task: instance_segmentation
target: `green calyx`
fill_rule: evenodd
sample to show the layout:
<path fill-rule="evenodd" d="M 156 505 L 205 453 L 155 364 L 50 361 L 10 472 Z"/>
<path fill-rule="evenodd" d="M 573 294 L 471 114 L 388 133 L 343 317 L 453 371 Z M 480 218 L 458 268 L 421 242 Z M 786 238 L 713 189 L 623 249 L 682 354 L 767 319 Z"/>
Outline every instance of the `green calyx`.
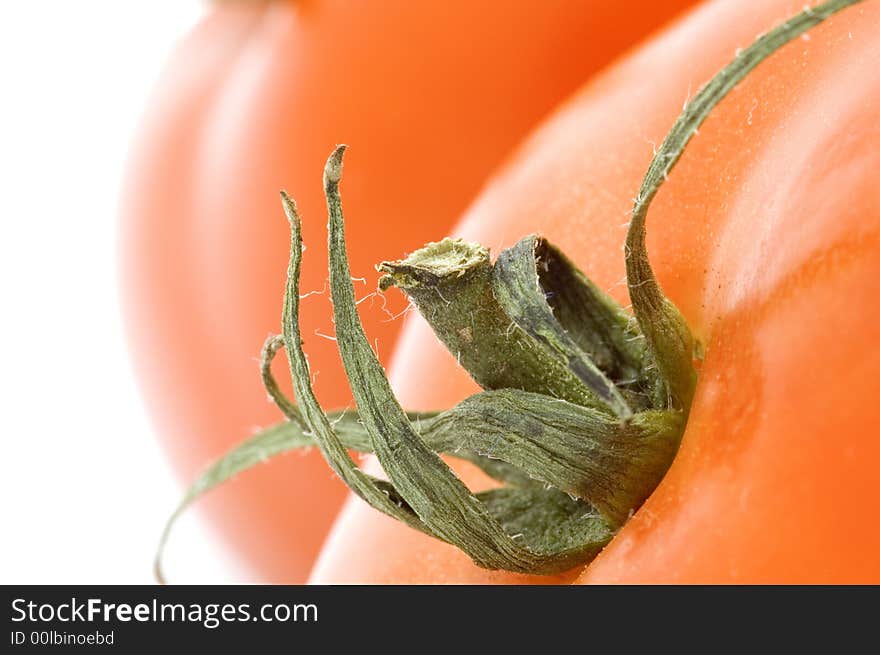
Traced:
<path fill-rule="evenodd" d="M 680 311 L 664 296 L 647 259 L 644 225 L 649 205 L 689 141 L 711 110 L 750 70 L 784 44 L 856 0 L 833 0 L 810 8 L 760 38 L 702 88 L 685 109 L 654 157 L 636 200 L 625 248 L 632 316 L 596 286 L 559 249 L 538 236 L 527 236 L 492 260 L 484 247 L 453 238 L 429 244 L 399 261 L 380 263 L 380 290 L 397 287 L 409 297 L 445 345 L 483 390 L 444 412 L 408 413 L 401 408 L 360 324 L 346 251 L 340 187 L 344 146 L 336 147 L 325 165 L 324 185 L 329 217 L 330 284 L 338 345 L 358 411 L 326 413 L 315 398 L 299 328 L 299 276 L 303 248 L 300 222 L 294 202 L 282 192 L 283 206 L 291 227 L 290 257 L 280 336 L 271 337 L 264 346 L 261 367 L 262 382 L 286 419 L 236 447 L 199 477 L 167 523 L 156 560 L 157 577 L 161 580 L 160 555 L 174 521 L 192 501 L 235 474 L 286 451 L 316 445 L 338 476 L 366 503 L 411 527 L 460 548 L 480 567 L 551 575 L 591 561 L 658 485 L 677 453 L 695 388 L 694 340 Z M 440 455 L 471 461 L 501 484 L 500 488 L 473 494 Z M 270 363 L 281 347 L 286 348 L 298 404 L 285 397 L 271 374 Z M 389 479 L 376 479 L 360 470 L 347 451 L 374 453 Z"/>

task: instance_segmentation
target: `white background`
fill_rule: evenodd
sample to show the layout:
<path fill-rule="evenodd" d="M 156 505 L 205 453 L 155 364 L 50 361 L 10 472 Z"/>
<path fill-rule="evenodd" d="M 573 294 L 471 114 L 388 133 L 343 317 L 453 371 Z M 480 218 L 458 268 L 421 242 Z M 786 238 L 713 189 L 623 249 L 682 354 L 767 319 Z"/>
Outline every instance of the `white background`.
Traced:
<path fill-rule="evenodd" d="M 118 190 L 129 142 L 151 87 L 172 47 L 197 20 L 205 8 L 196 0 L 55 0 L 0 3 L 0 305 L 0 434 L 2 441 L 0 490 L 0 583 L 152 583 L 151 558 L 163 522 L 181 492 L 151 434 L 129 369 L 117 301 L 116 242 Z M 246 579 L 196 518 L 183 522 L 170 547 L 168 573 L 174 582 L 226 582 Z"/>

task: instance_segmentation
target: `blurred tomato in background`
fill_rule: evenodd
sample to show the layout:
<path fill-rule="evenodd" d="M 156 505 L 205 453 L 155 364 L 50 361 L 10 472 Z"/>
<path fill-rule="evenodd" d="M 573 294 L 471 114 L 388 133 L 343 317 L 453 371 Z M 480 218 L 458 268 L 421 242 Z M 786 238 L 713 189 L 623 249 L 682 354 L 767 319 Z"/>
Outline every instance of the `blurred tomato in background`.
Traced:
<path fill-rule="evenodd" d="M 256 360 L 266 335 L 278 331 L 289 236 L 277 194 L 284 187 L 299 201 L 308 245 L 301 284 L 304 292 L 326 288 L 325 213 L 321 188 L 322 164 L 336 142 L 350 144 L 344 194 L 353 275 L 364 276 L 363 297 L 373 292 L 373 264 L 443 237 L 507 151 L 553 106 L 621 52 L 693 2 L 686 0 L 610 2 L 599 0 L 556 0 L 540 3 L 505 0 L 383 1 L 303 1 L 295 2 L 216 2 L 173 54 L 155 91 L 132 151 L 124 192 L 121 260 L 127 332 L 139 381 L 157 432 L 179 475 L 188 482 L 211 460 L 261 426 L 280 420 L 259 382 Z M 276 582 L 303 582 L 346 492 L 317 453 L 288 455 L 251 471 L 212 493 L 204 504 L 212 520 L 259 579 Z M 303 303 L 303 327 L 319 399 L 328 407 L 347 406 L 351 396 L 334 347 L 327 294 L 317 293 Z M 390 318 L 405 308 L 399 295 L 360 304 L 366 329 L 386 362 L 401 322 Z"/>

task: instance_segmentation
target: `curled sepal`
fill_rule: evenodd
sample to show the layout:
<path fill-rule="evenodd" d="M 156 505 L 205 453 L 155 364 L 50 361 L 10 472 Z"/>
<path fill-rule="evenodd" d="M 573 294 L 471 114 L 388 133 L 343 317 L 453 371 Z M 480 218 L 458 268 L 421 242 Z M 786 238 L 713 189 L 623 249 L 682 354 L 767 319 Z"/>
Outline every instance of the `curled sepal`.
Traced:
<path fill-rule="evenodd" d="M 260 374 L 263 385 L 272 400 L 287 419 L 302 428 L 306 428 L 306 424 L 300 412 L 295 403 L 286 397 L 272 374 L 271 365 L 278 351 L 284 347 L 284 337 L 280 335 L 271 335 L 265 341 L 261 352 L 260 363 Z"/>
<path fill-rule="evenodd" d="M 361 471 L 346 451 L 345 445 L 339 437 L 314 395 L 307 361 L 303 351 L 299 322 L 299 282 L 302 251 L 301 224 L 294 202 L 282 191 L 283 205 L 291 227 L 291 239 L 290 254 L 282 317 L 283 336 L 294 386 L 304 419 L 311 429 L 313 438 L 327 461 L 340 478 L 359 496 L 373 507 L 414 528 L 432 534 L 432 532 L 397 493 L 393 485 L 368 475 Z"/>
<path fill-rule="evenodd" d="M 558 353 L 538 342 L 511 317 L 496 297 L 493 288 L 493 266 L 485 247 L 458 239 L 448 238 L 436 243 L 430 243 L 401 260 L 381 263 L 377 268 L 386 274 L 380 279 L 380 289 L 385 290 L 393 285 L 400 288 L 414 303 L 435 333 L 461 365 L 483 389 L 513 388 L 542 394 L 588 407 L 609 411 L 607 402 L 579 378 Z"/>
<path fill-rule="evenodd" d="M 507 533 L 502 524 L 490 511 L 490 507 L 467 489 L 446 464 L 420 437 L 395 398 L 384 372 L 363 331 L 357 312 L 353 287 L 346 253 L 342 210 L 338 187 L 341 176 L 343 148 L 339 147 L 331 155 L 325 168 L 324 182 L 329 216 L 330 285 L 333 302 L 337 342 L 359 413 L 380 463 L 397 491 L 433 534 L 457 546 L 482 567 L 520 572 L 549 574 L 562 571 L 583 560 L 580 546 L 570 546 L 570 541 L 552 541 L 546 551 L 547 543 L 526 541 L 534 532 L 522 532 L 519 540 Z M 571 504 L 571 510 L 582 516 L 589 511 L 589 506 L 578 501 Z M 588 521 L 582 521 L 591 542 L 595 537 L 595 527 Z M 530 493 L 534 499 L 534 489 L 510 489 L 509 493 Z"/>
<path fill-rule="evenodd" d="M 697 92 L 686 105 L 657 150 L 644 177 L 634 204 L 625 246 L 627 280 L 634 312 L 659 370 L 667 385 L 671 406 L 688 411 L 696 384 L 696 374 L 693 364 L 695 343 L 685 320 L 677 308 L 663 293 L 650 264 L 646 247 L 646 219 L 650 205 L 692 138 L 717 104 L 754 68 L 783 46 L 834 14 L 863 0 L 831 0 L 814 6 L 805 6 L 802 12 L 760 36 L 748 47 L 738 51 L 736 57 Z"/>

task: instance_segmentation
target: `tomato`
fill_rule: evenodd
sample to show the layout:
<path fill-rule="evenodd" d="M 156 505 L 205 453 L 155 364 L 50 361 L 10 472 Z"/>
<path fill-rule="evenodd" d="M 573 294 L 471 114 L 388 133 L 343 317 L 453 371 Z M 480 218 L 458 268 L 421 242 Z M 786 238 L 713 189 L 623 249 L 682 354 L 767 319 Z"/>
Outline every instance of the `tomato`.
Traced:
<path fill-rule="evenodd" d="M 479 570 L 463 553 L 395 523 L 355 500 L 346 505 L 311 578 L 315 583 L 522 582 L 539 581 L 689 583 L 880 583 L 880 528 L 874 518 L 878 502 L 880 355 L 880 191 L 875 178 L 880 165 L 880 41 L 880 2 L 867 2 L 833 17 L 765 61 L 712 112 L 660 192 L 648 216 L 648 251 L 661 285 L 683 313 L 706 353 L 680 452 L 662 483 L 593 563 L 567 577 L 550 580 Z M 453 233 L 498 249 L 536 231 L 562 247 L 594 281 L 625 303 L 623 244 L 627 214 L 653 152 L 689 97 L 743 47 L 802 8 L 801 0 L 717 0 L 682 20 L 581 90 L 527 140 L 469 210 Z M 415 409 L 446 407 L 476 390 L 421 320 L 410 319 L 393 361 L 391 378 L 404 407 Z M 468 470 L 467 481 L 478 486 L 486 482 Z"/>
<path fill-rule="evenodd" d="M 325 222 L 320 170 L 329 148 L 343 140 L 352 146 L 346 201 L 351 217 L 352 264 L 356 275 L 370 274 L 378 244 L 391 253 L 415 248 L 431 235 L 442 234 L 507 150 L 550 108 L 614 55 L 691 1 L 606 3 L 598 0 L 557 0 L 547 3 L 453 0 L 414 3 L 408 0 L 351 3 L 326 0 L 311 2 L 219 2 L 173 54 L 134 144 L 122 206 L 124 225 L 121 252 L 126 325 L 137 376 L 161 441 L 180 475 L 189 480 L 211 460 L 261 426 L 280 419 L 266 399 L 254 361 L 267 334 L 278 331 L 287 246 L 287 229 L 277 195 L 282 187 L 295 194 L 304 215 L 306 239 L 320 243 Z M 280 583 L 303 580 L 345 493 L 316 453 L 285 458 L 243 476 L 205 501 L 212 520 L 260 577 Z M 305 328 L 319 397 L 330 407 L 343 407 L 351 401 L 333 342 L 319 336 L 332 334 L 326 297 L 319 294 L 305 302 Z M 405 306 L 393 298 L 384 312 L 364 302 L 364 319 L 386 361 L 401 321 L 388 320 Z M 305 261 L 303 289 L 323 290 L 327 266 L 317 247 Z"/>

